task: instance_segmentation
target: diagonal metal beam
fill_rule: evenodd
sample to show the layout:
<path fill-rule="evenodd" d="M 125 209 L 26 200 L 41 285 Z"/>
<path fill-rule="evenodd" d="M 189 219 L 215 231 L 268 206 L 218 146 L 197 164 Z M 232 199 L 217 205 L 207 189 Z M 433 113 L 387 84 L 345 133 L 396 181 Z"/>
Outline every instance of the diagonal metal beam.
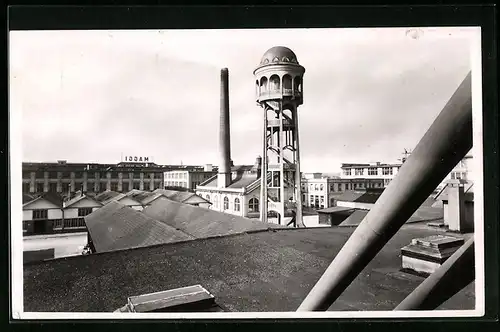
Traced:
<path fill-rule="evenodd" d="M 428 277 L 406 298 L 393 310 L 434 310 L 474 280 L 475 276 L 474 263 L 474 238 L 472 237 L 437 269 L 437 270 Z"/>
<path fill-rule="evenodd" d="M 332 304 L 411 216 L 453 168 L 466 154 L 472 148 L 472 111 L 471 88 L 471 73 L 469 73 L 440 113 L 395 177 L 380 197 L 377 202 L 354 232 L 322 276 L 299 307 L 297 311 L 316 311 L 327 310 Z"/>

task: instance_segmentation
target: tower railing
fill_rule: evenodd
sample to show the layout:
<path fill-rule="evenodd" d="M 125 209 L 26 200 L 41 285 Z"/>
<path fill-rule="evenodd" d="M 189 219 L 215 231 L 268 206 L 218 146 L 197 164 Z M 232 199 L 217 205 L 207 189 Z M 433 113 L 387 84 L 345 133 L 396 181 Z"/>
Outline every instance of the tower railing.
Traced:
<path fill-rule="evenodd" d="M 384 191 L 375 204 L 342 248 L 333 261 L 299 307 L 297 311 L 326 311 L 334 302 L 404 224 L 472 147 L 472 114 L 471 73 L 469 73 L 440 113 L 390 184 Z M 454 269 L 455 277 L 460 278 L 460 273 L 467 269 L 474 270 L 473 261 L 468 260 L 462 267 Z M 460 284 L 447 291 L 448 297 L 459 291 L 464 284 Z M 442 278 L 442 274 L 434 272 L 430 280 Z M 430 289 L 434 288 L 438 283 L 430 283 Z M 471 252 L 469 248 L 461 253 Z M 438 271 L 448 268 L 444 265 Z M 408 306 L 404 308 L 414 308 L 414 305 Z M 451 260 L 449 265 L 454 265 Z"/>

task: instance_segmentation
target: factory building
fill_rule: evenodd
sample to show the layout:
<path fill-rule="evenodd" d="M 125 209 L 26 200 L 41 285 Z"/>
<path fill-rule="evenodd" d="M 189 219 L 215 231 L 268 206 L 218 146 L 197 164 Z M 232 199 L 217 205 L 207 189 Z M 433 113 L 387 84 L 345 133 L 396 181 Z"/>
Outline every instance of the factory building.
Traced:
<path fill-rule="evenodd" d="M 197 186 L 208 179 L 217 174 L 217 172 L 211 164 L 207 164 L 201 170 L 199 167 L 195 168 L 178 169 L 164 172 L 164 182 L 165 188 L 186 188 L 190 190 L 195 190 Z"/>
<path fill-rule="evenodd" d="M 378 162 L 372 163 L 343 163 L 341 167 L 342 173 L 341 177 L 344 179 L 383 179 L 384 183 L 384 187 L 386 187 L 398 173 L 399 169 L 401 168 L 402 164 L 397 163 L 389 164 Z"/>
<path fill-rule="evenodd" d="M 132 189 L 147 190 L 154 190 L 159 188 L 163 188 L 163 174 L 166 167 L 151 163 L 121 162 L 117 164 L 95 164 L 69 163 L 62 160 L 55 163 L 23 163 L 23 193 L 39 194 L 49 192 L 66 194 L 73 193 L 79 190 L 85 193 L 100 193 L 108 190 L 120 192 L 127 192 Z"/>
<path fill-rule="evenodd" d="M 215 168 L 210 165 L 203 166 L 169 165 L 160 165 L 150 162 L 135 162 L 127 160 L 116 164 L 79 163 L 69 163 L 63 159 L 55 163 L 36 163 L 24 162 L 22 176 L 23 194 L 38 195 L 49 192 L 62 194 L 67 196 L 72 193 L 79 191 L 89 194 L 97 194 L 107 191 L 112 191 L 124 193 L 134 189 L 139 190 L 152 191 L 158 189 L 163 189 L 167 186 L 173 186 L 194 189 L 193 185 L 197 185 L 216 173 Z M 140 160 L 143 158 L 135 158 Z"/>
<path fill-rule="evenodd" d="M 385 185 L 385 180 L 380 178 L 359 178 L 347 179 L 327 177 L 324 176 L 320 173 L 313 173 L 312 176 L 304 176 L 302 179 L 302 201 L 304 206 L 319 209 L 329 208 L 335 206 L 335 199 L 338 194 L 346 191 L 355 190 L 361 190 L 373 188 L 383 188 Z"/>

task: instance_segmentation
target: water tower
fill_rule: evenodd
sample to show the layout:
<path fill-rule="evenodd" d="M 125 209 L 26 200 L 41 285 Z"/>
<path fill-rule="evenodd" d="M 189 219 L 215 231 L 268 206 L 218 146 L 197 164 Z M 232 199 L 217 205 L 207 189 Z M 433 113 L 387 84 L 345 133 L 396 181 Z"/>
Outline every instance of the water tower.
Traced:
<path fill-rule="evenodd" d="M 285 216 L 295 216 L 296 225 L 302 226 L 302 205 L 298 121 L 297 107 L 303 103 L 303 76 L 306 69 L 300 65 L 294 52 L 286 47 L 278 46 L 270 49 L 264 54 L 259 65 L 254 71 L 257 103 L 264 109 L 263 126 L 263 147 L 260 209 L 261 221 L 267 222 L 268 213 L 276 214 L 280 224 L 284 224 Z"/>

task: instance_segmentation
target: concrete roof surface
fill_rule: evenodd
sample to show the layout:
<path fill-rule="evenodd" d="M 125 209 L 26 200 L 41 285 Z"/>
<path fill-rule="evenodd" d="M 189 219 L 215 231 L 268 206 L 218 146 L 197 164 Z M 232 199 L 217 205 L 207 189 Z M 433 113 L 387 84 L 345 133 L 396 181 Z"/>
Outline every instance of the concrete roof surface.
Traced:
<path fill-rule="evenodd" d="M 230 311 L 260 312 L 265 311 L 295 311 L 352 233 L 353 228 L 332 227 L 267 231 L 183 242 L 136 249 L 64 258 L 24 265 L 24 310 L 31 312 L 111 312 L 126 304 L 127 297 L 199 284 L 215 296 L 216 302 Z M 392 310 L 425 279 L 400 271 L 401 265 L 400 249 L 411 242 L 412 238 L 434 235 L 438 231 L 405 225 L 361 273 L 332 306 L 329 310 Z M 474 285 L 471 284 L 444 304 L 438 309 L 474 309 Z"/>

